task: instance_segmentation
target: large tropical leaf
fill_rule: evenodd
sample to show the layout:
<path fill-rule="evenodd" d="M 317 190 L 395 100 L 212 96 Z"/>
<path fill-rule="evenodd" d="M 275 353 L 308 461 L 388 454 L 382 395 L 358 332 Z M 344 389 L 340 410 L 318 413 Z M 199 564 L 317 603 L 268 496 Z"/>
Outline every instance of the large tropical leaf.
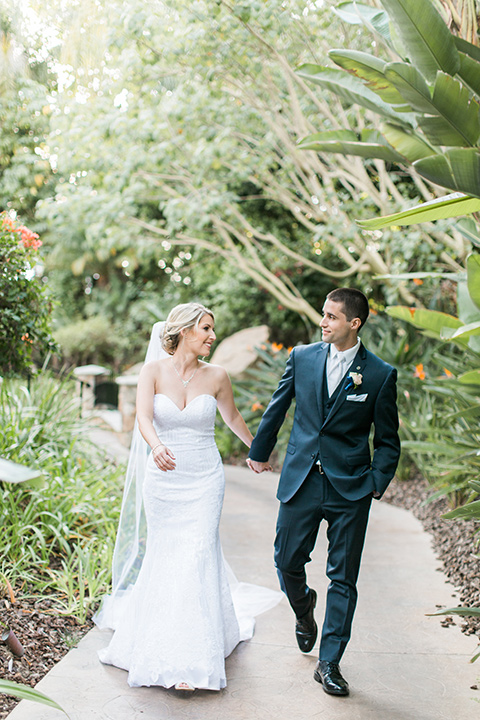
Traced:
<path fill-rule="evenodd" d="M 480 211 L 480 199 L 466 195 L 462 193 L 453 193 L 400 212 L 378 218 L 373 218 L 366 220 L 356 220 L 357 224 L 364 229 L 374 231 L 391 225 L 405 226 L 418 223 L 436 221 L 436 220 L 465 215 Z"/>
<path fill-rule="evenodd" d="M 466 339 L 471 337 L 480 335 L 480 321 L 465 324 L 456 330 L 451 329 L 453 328 L 445 328 L 444 332 L 442 332 L 441 336 L 443 339 L 447 339 L 456 340 L 460 338 Z"/>
<path fill-rule="evenodd" d="M 299 141 L 298 146 L 302 149 L 309 149 L 318 152 L 323 152 L 338 153 L 346 155 L 353 155 L 368 158 L 375 158 L 391 162 L 402 163 L 405 159 L 385 143 L 374 143 L 359 139 L 356 133 L 346 130 L 338 131 L 326 131 L 310 135 Z"/>
<path fill-rule="evenodd" d="M 436 144 L 447 146 L 457 145 L 462 146 L 475 146 L 480 136 L 480 121 L 479 117 L 480 105 L 470 97 L 470 93 L 459 81 L 444 73 L 438 72 L 435 83 L 432 102 L 437 112 L 445 122 L 445 128 L 440 135 L 432 140 Z M 458 141 L 454 141 L 455 136 L 458 136 Z"/>
<path fill-rule="evenodd" d="M 405 114 L 400 119 L 394 109 L 384 102 L 360 80 L 343 71 L 314 64 L 307 63 L 300 66 L 297 71 L 298 75 L 331 91 L 351 105 L 358 104 L 388 119 L 393 119 L 397 122 L 409 124 L 415 120 Z"/>
<path fill-rule="evenodd" d="M 480 616 L 480 608 L 476 607 L 468 608 L 470 607 L 456 607 L 451 609 L 440 610 L 433 613 L 427 613 L 428 616 L 452 615 L 456 615 L 464 617 L 469 617 Z M 454 515 L 455 511 L 452 511 L 452 513 L 448 513 L 443 515 L 442 517 L 450 519 L 453 517 L 460 517 L 456 514 Z"/>
<path fill-rule="evenodd" d="M 0 678 L 0 692 L 22 699 L 33 701 L 55 708 L 66 714 L 62 707 L 45 695 L 39 691 L 34 689 L 29 686 Z"/>
<path fill-rule="evenodd" d="M 467 259 L 467 284 L 470 297 L 480 311 L 480 254 L 476 253 L 471 253 Z"/>
<path fill-rule="evenodd" d="M 438 114 L 432 100 L 430 89 L 424 77 L 415 67 L 408 63 L 404 62 L 392 62 L 385 65 L 384 72 L 386 77 L 398 90 L 405 102 L 409 103 L 415 111 L 422 113 Z"/>
<path fill-rule="evenodd" d="M 394 105 L 399 105 L 406 111 L 411 111 L 411 107 L 405 104 L 405 99 L 393 84 L 387 78 L 383 72 L 388 63 L 368 53 L 352 50 L 341 50 L 335 49 L 328 53 L 330 58 L 338 65 L 353 75 L 365 81 L 367 86 L 371 89 L 385 102 Z"/>
<path fill-rule="evenodd" d="M 480 369 L 472 370 L 462 374 L 456 379 L 463 384 L 472 385 L 480 385 Z M 480 408 L 480 406 L 476 406 L 477 410 Z"/>
<path fill-rule="evenodd" d="M 476 60 L 464 53 L 459 53 L 460 63 L 460 67 L 458 74 L 462 79 L 478 97 L 476 98 L 480 98 L 480 60 Z"/>
<path fill-rule="evenodd" d="M 439 69 L 451 75 L 455 75 L 460 68 L 460 61 L 453 37 L 442 18 L 433 5 L 430 0 L 382 0 L 383 5 L 397 29 L 411 61 L 422 73 L 429 80 L 433 81 Z"/>
<path fill-rule="evenodd" d="M 417 112 L 427 114 L 427 117 L 419 117 L 418 121 L 429 141 L 435 145 L 448 146 L 471 146 L 475 145 L 480 135 L 480 124 L 479 115 L 480 107 L 476 101 L 471 99 L 469 91 L 456 80 L 443 72 L 437 73 L 432 96 L 430 89 L 421 73 L 414 67 L 407 63 L 394 62 L 386 64 L 384 68 L 384 73 L 387 79 L 396 87 L 403 98 Z"/>
<path fill-rule="evenodd" d="M 453 35 L 453 39 L 458 51 L 462 53 L 467 55 L 476 61 L 480 62 L 480 47 L 474 45 L 468 41 L 456 35 Z"/>
<path fill-rule="evenodd" d="M 471 218 L 467 217 L 463 218 L 456 223 L 456 229 L 465 237 L 472 243 L 472 245 L 480 248 L 480 236 L 476 222 Z"/>
<path fill-rule="evenodd" d="M 437 311 L 434 311 L 421 308 L 414 308 L 403 306 L 392 306 L 387 308 L 386 312 L 391 316 L 409 323 L 420 329 L 424 330 L 432 337 L 441 338 L 443 333 L 445 333 L 447 328 L 452 328 L 455 330 L 463 325 L 462 321 L 451 315 Z M 459 342 L 463 342 L 460 338 Z"/>
<path fill-rule="evenodd" d="M 410 132 L 396 124 L 390 123 L 383 123 L 381 126 L 382 133 L 387 141 L 398 153 L 404 157 L 411 163 L 415 161 L 435 154 L 435 150 L 425 142 L 412 132 Z"/>
<path fill-rule="evenodd" d="M 441 516 L 447 519 L 456 519 L 460 518 L 465 519 L 480 520 L 480 499 L 472 502 L 465 505 L 459 507 Z M 472 614 L 480 614 L 480 608 L 473 608 L 469 609 Z M 475 609 L 475 613 L 471 612 Z"/>
<path fill-rule="evenodd" d="M 459 191 L 478 198 L 480 197 L 480 148 L 454 148 L 441 155 L 436 155 L 418 160 L 413 165 L 419 174 L 436 184 Z M 477 208 L 469 212 L 476 212 Z"/>
<path fill-rule="evenodd" d="M 381 35 L 387 43 L 391 43 L 389 17 L 385 11 L 371 6 L 356 2 L 343 2 L 333 8 L 333 12 L 345 22 L 356 25 L 361 24 Z"/>

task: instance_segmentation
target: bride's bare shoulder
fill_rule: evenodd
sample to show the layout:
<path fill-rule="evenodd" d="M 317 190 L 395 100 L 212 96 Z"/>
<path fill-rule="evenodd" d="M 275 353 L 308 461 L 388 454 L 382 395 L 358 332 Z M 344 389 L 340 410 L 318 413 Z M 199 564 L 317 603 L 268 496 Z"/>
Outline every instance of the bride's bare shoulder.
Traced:
<path fill-rule="evenodd" d="M 209 363 L 204 363 L 205 369 L 209 372 L 210 376 L 219 382 L 229 382 L 229 377 L 227 371 L 222 366 Z"/>
<path fill-rule="evenodd" d="M 163 371 L 167 364 L 170 358 L 163 358 L 158 360 L 150 361 L 144 364 L 141 370 L 140 374 L 146 376 L 156 376 Z"/>

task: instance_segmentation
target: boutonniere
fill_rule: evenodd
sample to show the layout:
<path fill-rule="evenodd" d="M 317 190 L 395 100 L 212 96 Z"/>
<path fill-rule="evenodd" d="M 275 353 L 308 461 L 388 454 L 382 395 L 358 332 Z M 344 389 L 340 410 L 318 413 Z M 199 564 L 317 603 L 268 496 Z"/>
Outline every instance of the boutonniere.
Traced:
<path fill-rule="evenodd" d="M 349 372 L 347 383 L 344 390 L 348 390 L 353 387 L 355 390 L 362 384 L 363 378 L 362 374 L 355 372 Z"/>

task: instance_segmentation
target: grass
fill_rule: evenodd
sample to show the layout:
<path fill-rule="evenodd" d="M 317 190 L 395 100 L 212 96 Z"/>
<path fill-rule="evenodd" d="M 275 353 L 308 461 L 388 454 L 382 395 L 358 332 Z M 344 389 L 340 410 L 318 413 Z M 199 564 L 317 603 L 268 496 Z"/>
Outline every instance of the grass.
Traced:
<path fill-rule="evenodd" d="M 87 439 L 87 423 L 80 419 L 74 383 L 71 379 L 58 380 L 45 372 L 32 381 L 30 391 L 19 381 L 4 381 L 0 389 L 0 457 L 43 471 L 42 483 L 20 484 L 0 483 L 0 520 L 2 528 L 2 541 L 0 547 L 0 576 L 7 579 L 16 595 L 47 597 L 56 611 L 74 616 L 82 625 L 109 585 L 111 562 L 119 513 L 123 467 L 117 467 Z"/>

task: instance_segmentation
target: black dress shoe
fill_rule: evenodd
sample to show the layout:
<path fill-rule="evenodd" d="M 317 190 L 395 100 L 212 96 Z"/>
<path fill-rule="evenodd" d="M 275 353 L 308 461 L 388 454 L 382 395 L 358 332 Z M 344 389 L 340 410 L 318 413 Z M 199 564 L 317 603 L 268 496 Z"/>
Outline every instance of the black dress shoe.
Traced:
<path fill-rule="evenodd" d="M 317 595 L 313 589 L 310 589 L 311 605 L 307 613 L 300 618 L 297 617 L 295 631 L 297 642 L 300 650 L 305 653 L 310 652 L 314 646 L 317 638 L 318 630 L 314 617 L 314 609 L 316 605 Z"/>
<path fill-rule="evenodd" d="M 338 663 L 326 661 L 318 661 L 314 671 L 314 678 L 317 682 L 321 683 L 325 692 L 329 694 L 340 696 L 345 696 L 349 695 L 349 687 L 347 682 L 341 674 Z"/>

